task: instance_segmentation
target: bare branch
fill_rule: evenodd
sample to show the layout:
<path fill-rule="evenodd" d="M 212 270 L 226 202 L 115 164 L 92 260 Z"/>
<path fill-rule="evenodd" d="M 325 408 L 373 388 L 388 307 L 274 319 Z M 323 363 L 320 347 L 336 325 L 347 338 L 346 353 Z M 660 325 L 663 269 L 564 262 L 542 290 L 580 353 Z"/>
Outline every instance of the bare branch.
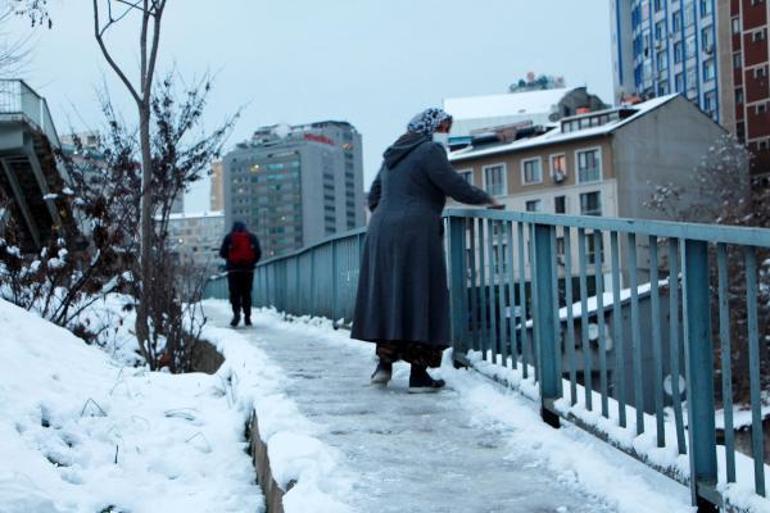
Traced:
<path fill-rule="evenodd" d="M 94 16 L 94 34 L 102 53 L 110 66 L 115 72 L 127 88 L 137 104 L 141 104 L 142 99 L 137 92 L 121 68 L 120 68 L 111 55 L 104 42 L 103 35 L 103 31 L 100 30 L 98 0 L 93 0 Z M 104 30 L 110 26 L 111 22 L 110 22 L 105 26 Z"/>
<path fill-rule="evenodd" d="M 151 0 L 155 6 L 154 22 L 153 39 L 150 54 L 150 61 L 148 66 L 147 81 L 146 86 L 148 90 L 151 86 L 155 70 L 159 46 L 160 31 L 162 18 L 166 4 L 166 0 Z"/>

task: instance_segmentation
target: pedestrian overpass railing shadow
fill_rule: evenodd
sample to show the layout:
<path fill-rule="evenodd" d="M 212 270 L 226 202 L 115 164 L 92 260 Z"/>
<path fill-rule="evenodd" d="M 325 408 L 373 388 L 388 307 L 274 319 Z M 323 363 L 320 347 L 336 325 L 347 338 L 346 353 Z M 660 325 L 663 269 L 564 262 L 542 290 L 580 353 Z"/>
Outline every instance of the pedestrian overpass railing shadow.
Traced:
<path fill-rule="evenodd" d="M 770 506 L 766 496 L 765 462 L 769 453 L 763 428 L 765 413 L 770 413 L 767 342 L 770 338 L 770 230 L 710 225 L 466 209 L 454 209 L 446 212 L 445 225 L 454 358 L 458 365 L 468 365 L 539 398 L 543 420 L 556 428 L 564 418 L 689 487 L 699 511 L 747 510 L 753 505 Z M 343 325 L 351 321 L 365 230 L 356 230 L 259 264 L 255 274 L 254 305 L 274 307 L 289 314 L 323 316 Z M 227 298 L 226 280 L 217 277 L 208 283 L 206 297 Z"/>

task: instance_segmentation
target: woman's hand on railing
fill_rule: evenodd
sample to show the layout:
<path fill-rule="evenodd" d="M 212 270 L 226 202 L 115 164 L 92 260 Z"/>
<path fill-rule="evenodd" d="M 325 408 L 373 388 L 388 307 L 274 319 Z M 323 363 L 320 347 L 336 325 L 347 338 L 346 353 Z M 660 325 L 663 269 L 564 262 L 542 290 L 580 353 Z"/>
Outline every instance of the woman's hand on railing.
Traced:
<path fill-rule="evenodd" d="M 499 202 L 496 198 L 493 197 L 491 201 L 487 207 L 489 209 L 499 210 L 503 210 L 505 209 L 505 205 L 504 204 Z"/>

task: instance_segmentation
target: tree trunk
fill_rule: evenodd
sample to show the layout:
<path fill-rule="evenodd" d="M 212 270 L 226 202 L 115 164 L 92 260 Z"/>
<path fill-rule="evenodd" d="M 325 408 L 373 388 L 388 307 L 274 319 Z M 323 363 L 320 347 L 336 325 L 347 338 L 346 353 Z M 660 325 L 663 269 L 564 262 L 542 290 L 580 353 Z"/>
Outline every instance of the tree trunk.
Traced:
<path fill-rule="evenodd" d="M 151 192 L 152 170 L 152 159 L 150 135 L 150 111 L 149 100 L 139 105 L 139 121 L 140 143 L 142 158 L 142 178 L 140 212 L 140 294 L 135 328 L 140 348 L 146 361 L 154 368 L 154 357 L 151 353 L 151 348 L 148 317 L 149 313 L 149 306 L 153 292 L 152 245 L 152 197 Z"/>

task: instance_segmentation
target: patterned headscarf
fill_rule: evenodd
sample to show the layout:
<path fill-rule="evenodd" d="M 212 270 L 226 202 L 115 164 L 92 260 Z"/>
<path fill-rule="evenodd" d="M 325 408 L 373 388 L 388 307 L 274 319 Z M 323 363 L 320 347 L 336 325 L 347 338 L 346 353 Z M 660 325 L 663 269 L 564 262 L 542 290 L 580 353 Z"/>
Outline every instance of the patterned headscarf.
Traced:
<path fill-rule="evenodd" d="M 428 108 L 415 116 L 408 124 L 407 129 L 410 132 L 422 134 L 429 138 L 431 138 L 440 124 L 446 120 L 452 120 L 451 116 L 443 110 L 439 108 Z"/>

